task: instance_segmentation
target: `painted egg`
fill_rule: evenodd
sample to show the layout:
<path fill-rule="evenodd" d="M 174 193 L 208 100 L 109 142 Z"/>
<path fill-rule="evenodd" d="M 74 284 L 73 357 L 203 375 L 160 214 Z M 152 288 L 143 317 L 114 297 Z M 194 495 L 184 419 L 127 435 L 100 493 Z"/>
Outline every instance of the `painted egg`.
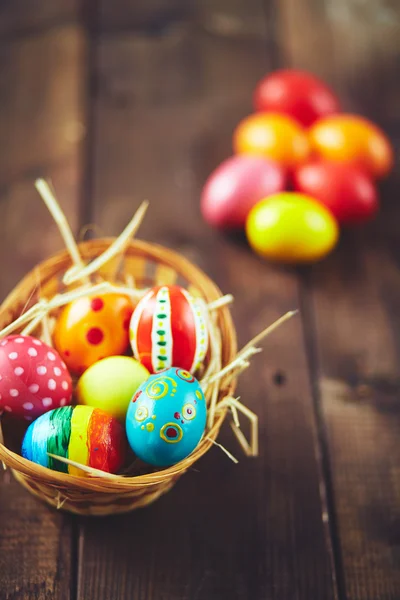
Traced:
<path fill-rule="evenodd" d="M 34 337 L 22 335 L 11 335 L 0 341 L 0 409 L 31 421 L 45 412 L 58 407 L 70 404 L 72 395 L 72 384 L 71 377 L 64 363 L 56 350 Z"/>
<path fill-rule="evenodd" d="M 184 369 L 170 368 L 162 372 L 151 376 L 138 390 L 134 396 L 129 406 L 126 420 L 126 431 L 129 443 L 133 451 L 141 460 L 152 465 L 161 467 L 175 464 L 191 454 L 200 441 L 204 433 L 206 424 L 206 401 L 202 390 L 196 378 Z"/>
<path fill-rule="evenodd" d="M 131 399 L 138 388 L 150 375 L 147 369 L 134 358 L 126 356 L 112 356 L 103 359 L 90 366 L 79 379 L 76 390 L 78 402 L 87 405 L 102 409 L 121 421 L 125 421 L 127 410 Z"/>
<path fill-rule="evenodd" d="M 235 129 L 233 139 L 234 154 L 248 154 L 269 158 L 290 169 L 306 161 L 310 152 L 310 146 L 306 131 L 298 122 L 287 115 L 278 113 L 255 113 L 242 120 Z"/>
<path fill-rule="evenodd" d="M 309 129 L 309 137 L 312 148 L 317 156 L 326 160 L 349 163 L 362 168 L 375 178 L 382 178 L 388 175 L 394 166 L 394 150 L 390 139 L 382 129 L 369 120 L 358 115 L 346 114 L 337 114 L 319 120 Z"/>
<path fill-rule="evenodd" d="M 134 355 L 152 374 L 173 366 L 178 367 L 194 373 L 206 356 L 209 342 L 206 310 L 202 301 L 194 298 L 184 289 L 178 286 L 158 286 L 150 290 L 139 302 L 132 316 L 130 327 L 130 339 Z"/>
<path fill-rule="evenodd" d="M 296 69 L 281 69 L 270 73 L 258 83 L 254 93 L 254 104 L 257 111 L 266 112 L 276 111 L 290 115 L 304 126 L 308 127 L 318 119 L 337 112 L 341 109 L 339 99 L 330 87 L 312 73 Z"/>
<path fill-rule="evenodd" d="M 130 299 L 124 295 L 111 293 L 94 296 L 85 296 L 74 301 L 65 307 L 57 320 L 53 336 L 54 344 L 70 370 L 77 374 L 81 374 L 91 365 L 107 356 L 124 354 L 129 346 L 129 324 L 133 310 L 133 306 Z"/>
<path fill-rule="evenodd" d="M 272 194 L 283 190 L 285 186 L 285 169 L 280 165 L 262 157 L 246 155 L 236 155 L 222 162 L 219 166 L 208 178 L 203 189 L 201 199 L 201 209 L 204 219 L 212 226 L 220 228 L 243 228 L 250 209 L 261 199 Z"/>
<path fill-rule="evenodd" d="M 127 446 L 124 429 L 120 422 L 104 411 L 86 406 L 69 406 L 49 411 L 30 424 L 25 434 L 22 445 L 22 456 L 27 459 L 50 469 L 79 476 L 85 476 L 84 472 L 75 466 L 69 465 L 49 456 L 48 453 L 75 461 L 85 466 L 89 466 L 110 473 L 116 473 L 124 463 Z"/>
<path fill-rule="evenodd" d="M 295 263 L 313 262 L 322 258 L 330 252 L 337 242 L 339 230 L 337 222 L 331 212 L 316 200 L 304 194 L 286 192 L 272 196 L 257 204 L 250 213 L 246 225 L 246 233 L 249 242 L 254 251 L 264 257 L 278 262 Z"/>
<path fill-rule="evenodd" d="M 331 211 L 340 224 L 351 224 L 364 223 L 376 215 L 379 207 L 378 190 L 370 176 L 363 170 L 352 164 L 343 162 L 319 161 L 311 161 L 297 169 L 293 175 L 294 188 L 300 192 L 314 197 Z"/>

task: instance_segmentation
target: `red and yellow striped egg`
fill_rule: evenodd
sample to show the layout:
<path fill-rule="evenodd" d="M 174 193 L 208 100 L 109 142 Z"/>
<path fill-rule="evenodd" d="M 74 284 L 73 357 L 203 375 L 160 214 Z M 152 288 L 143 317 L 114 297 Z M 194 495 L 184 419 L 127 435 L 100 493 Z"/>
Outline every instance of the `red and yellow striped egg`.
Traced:
<path fill-rule="evenodd" d="M 130 324 L 130 340 L 134 356 L 152 373 L 156 373 L 170 367 L 176 367 L 194 373 L 203 361 L 207 353 L 209 341 L 207 322 L 207 314 L 204 302 L 191 296 L 188 291 L 179 286 L 173 285 L 153 287 L 140 301 L 133 313 Z"/>

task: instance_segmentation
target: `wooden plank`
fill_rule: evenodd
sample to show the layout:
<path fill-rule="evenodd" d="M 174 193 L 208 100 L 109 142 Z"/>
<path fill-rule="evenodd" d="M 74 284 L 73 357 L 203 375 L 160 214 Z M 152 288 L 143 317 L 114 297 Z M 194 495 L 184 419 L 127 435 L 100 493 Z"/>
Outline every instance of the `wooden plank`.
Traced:
<path fill-rule="evenodd" d="M 235 466 L 218 448 L 213 449 L 167 495 L 149 507 L 125 516 L 101 520 L 101 530 L 95 521 L 87 519 L 81 526 L 78 599 L 108 598 L 217 600 L 224 597 L 283 599 L 336 598 L 324 504 L 320 495 L 320 468 L 314 418 L 300 318 L 277 332 L 240 380 L 239 394 L 260 417 L 260 458 L 246 459 L 226 426 L 220 439 L 241 461 Z M 282 313 L 298 305 L 297 279 L 292 273 L 278 270 L 257 259 L 244 245 L 211 231 L 200 218 L 199 193 L 206 177 L 231 151 L 231 133 L 236 123 L 251 110 L 251 89 L 269 66 L 263 55 L 264 39 L 211 33 L 194 21 L 176 26 L 165 36 L 122 35 L 100 39 L 98 72 L 100 84 L 95 104 L 94 220 L 108 235 L 120 232 L 141 200 L 147 198 L 152 202 L 139 236 L 175 248 L 202 267 L 225 291 L 235 294 L 234 316 L 241 344 Z M 263 6 L 256 0 L 247 9 L 263 20 Z"/>
<path fill-rule="evenodd" d="M 71 557 L 73 522 L 70 518 L 49 510 L 16 483 L 10 472 L 0 474 L 0 575 L 1 597 L 7 600 L 44 600 L 50 598 L 70 600 L 71 568 Z"/>
<path fill-rule="evenodd" d="M 377 220 L 361 229 L 343 232 L 339 248 L 325 261 L 311 270 L 304 295 L 309 310 L 308 327 L 314 326 L 314 349 L 312 353 L 322 420 L 331 472 L 332 495 L 337 521 L 336 556 L 340 566 L 339 585 L 346 600 L 398 599 L 400 584 L 398 554 L 396 543 L 398 536 L 398 507 L 400 502 L 398 437 L 400 430 L 400 414 L 398 402 L 399 379 L 398 236 L 399 209 L 396 201 L 400 181 L 397 173 L 381 186 L 382 210 Z M 398 103 L 400 88 L 397 72 L 400 13 L 397 7 L 382 2 L 358 4 L 341 1 L 320 6 L 320 13 L 315 13 L 316 3 L 310 0 L 300 2 L 288 0 L 280 3 L 282 32 L 288 64 L 310 69 L 329 80 L 340 93 L 347 110 L 358 111 L 383 125 L 398 147 Z M 316 53 L 303 40 L 313 35 L 324 41 Z"/>
<path fill-rule="evenodd" d="M 52 27 L 68 22 L 77 21 L 79 16 L 81 0 L 59 0 L 55 2 L 51 0 L 35 0 L 34 3 L 29 0 L 4 0 L 0 5 L 0 33 L 2 40 L 25 35 L 39 29 L 43 30 Z"/>
<path fill-rule="evenodd" d="M 141 30 L 150 33 L 159 33 L 174 25 L 174 23 L 184 20 L 189 13 L 191 3 L 184 0 L 149 0 L 145 2 L 132 2 L 129 0 L 115 0 L 111 3 L 107 2 L 98 2 L 100 11 L 98 25 L 102 31 Z"/>
<path fill-rule="evenodd" d="M 76 135 L 76 124 L 85 122 L 82 101 L 85 77 L 85 41 L 83 33 L 78 27 L 71 26 L 2 46 L 0 51 L 4 92 L 0 97 L 0 205 L 1 209 L 0 230 L 0 293 L 3 298 L 21 277 L 38 262 L 63 246 L 57 230 L 34 188 L 34 178 L 40 175 L 52 179 L 72 227 L 76 230 L 78 225 L 80 184 L 82 177 L 80 168 L 81 136 Z M 10 472 L 0 472 L 0 597 L 8 600 L 25 599 L 44 600 L 50 598 L 68 600 L 72 596 L 74 567 L 71 563 L 74 547 L 73 518 L 49 509 L 29 494 L 15 481 Z"/>
<path fill-rule="evenodd" d="M 85 131 L 80 112 L 76 109 L 83 104 L 81 89 L 64 83 L 70 81 L 75 81 L 82 68 L 79 64 L 82 53 L 82 31 L 72 25 L 25 39 L 0 47 L 0 67 L 7 79 L 7 85 L 3 84 L 1 97 L 2 111 L 0 118 L 1 151 L 0 185 L 8 185 L 22 175 L 32 178 L 47 165 L 57 166 L 76 154 L 77 145 L 84 135 Z M 32 64 L 37 65 L 37 69 L 32 68 Z M 27 144 L 27 136 L 31 142 Z"/>
<path fill-rule="evenodd" d="M 397 599 L 400 586 L 398 555 L 395 543 L 398 533 L 397 511 L 400 499 L 398 438 L 400 431 L 400 416 L 398 406 L 398 335 L 392 324 L 398 323 L 399 316 L 398 309 L 390 299 L 398 296 L 399 276 L 395 258 L 390 257 L 384 244 L 374 244 L 371 249 L 367 233 L 356 250 L 351 243 L 341 246 L 333 264 L 314 273 L 312 297 L 316 308 L 316 328 L 319 352 L 320 376 L 319 384 L 330 455 L 341 554 L 344 572 L 344 586 L 348 599 Z M 349 262 L 349 249 L 354 253 Z M 389 298 L 388 302 L 381 300 L 385 295 Z"/>

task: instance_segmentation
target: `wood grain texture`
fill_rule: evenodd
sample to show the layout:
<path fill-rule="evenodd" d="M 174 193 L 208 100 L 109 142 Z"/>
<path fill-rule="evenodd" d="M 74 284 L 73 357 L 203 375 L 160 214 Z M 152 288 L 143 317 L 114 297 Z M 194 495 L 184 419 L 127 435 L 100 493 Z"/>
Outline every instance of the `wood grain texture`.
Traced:
<path fill-rule="evenodd" d="M 44 30 L 67 22 L 78 21 L 81 7 L 81 0 L 58 0 L 55 2 L 52 0 L 37 0 L 33 3 L 29 0 L 3 0 L 0 4 L 0 35 L 2 35 L 2 41 L 16 37 L 21 37 L 33 33 L 39 29 Z"/>
<path fill-rule="evenodd" d="M 317 0 L 285 0 L 279 3 L 279 16 L 278 23 L 281 56 L 282 62 L 290 66 L 309 69 L 334 87 L 340 95 L 343 111 L 357 111 L 376 120 L 380 124 L 390 129 L 399 124 L 399 114 L 398 107 L 400 90 L 397 75 L 400 50 L 398 38 L 399 24 L 399 8 L 396 0 L 380 0 L 376 2 L 359 2 L 355 0 L 344 0 L 321 2 Z"/>
<path fill-rule="evenodd" d="M 78 599 L 83 600 L 106 598 L 217 600 L 222 598 L 284 600 L 336 597 L 331 564 L 325 507 L 320 495 L 320 469 L 314 417 L 300 318 L 288 324 L 265 344 L 265 352 L 254 360 L 250 370 L 242 376 L 238 394 L 260 417 L 260 458 L 246 459 L 226 426 L 220 440 L 241 460 L 236 466 L 216 447 L 163 498 L 150 507 L 120 518 L 106 518 L 100 524 L 90 519 L 82 521 L 79 550 Z M 233 314 L 242 344 L 285 311 L 298 305 L 297 278 L 289 271 L 275 269 L 258 260 L 240 241 L 211 232 L 200 217 L 199 194 L 206 177 L 231 151 L 231 134 L 239 119 L 251 111 L 251 89 L 272 63 L 267 62 L 263 40 L 235 35 L 217 35 L 202 25 L 205 12 L 199 11 L 189 22 L 176 24 L 167 34 L 149 37 L 145 32 L 100 37 L 94 122 L 93 221 L 107 234 L 119 233 L 144 197 L 152 202 L 139 236 L 175 248 L 204 269 L 225 292 L 232 292 L 236 298 Z M 256 0 L 250 4 L 253 15 L 264 20 L 264 7 Z"/>
<path fill-rule="evenodd" d="M 83 32 L 77 26 L 67 26 L 58 29 L 33 36 L 0 47 L 0 68 L 3 75 L 0 87 L 0 98 L 2 110 L 0 116 L 0 186 L 8 185 L 22 175 L 26 177 L 33 176 L 47 165 L 56 166 L 76 156 L 77 145 L 84 135 L 85 129 L 82 120 L 81 107 L 83 102 L 81 89 L 69 82 L 78 80 L 83 72 L 82 57 L 85 50 Z"/>
<path fill-rule="evenodd" d="M 0 597 L 5 600 L 70 600 L 72 520 L 46 508 L 25 491 L 15 481 L 10 472 L 0 474 Z"/>
<path fill-rule="evenodd" d="M 84 116 L 82 103 L 85 72 L 85 46 L 83 32 L 77 27 L 68 26 L 1 46 L 2 77 L 0 99 L 0 269 L 1 273 L 0 292 L 2 298 L 9 292 L 18 280 L 38 262 L 62 247 L 62 241 L 55 225 L 34 188 L 35 177 L 42 176 L 51 179 L 58 193 L 59 199 L 73 228 L 77 230 L 79 210 L 79 190 L 82 177 L 80 155 Z M 73 518 L 50 510 L 27 493 L 13 478 L 10 471 L 0 472 L 0 596 L 2 600 L 69 600 L 73 573 L 72 557 L 73 541 Z"/>
<path fill-rule="evenodd" d="M 375 221 L 359 229 L 343 232 L 339 247 L 328 259 L 307 273 L 303 290 L 303 302 L 307 307 L 306 327 L 309 334 L 311 361 L 316 379 L 322 429 L 326 446 L 325 457 L 331 472 L 331 492 L 337 527 L 335 543 L 341 594 L 348 600 L 394 600 L 398 598 L 400 587 L 398 542 L 400 534 L 399 519 L 400 491 L 398 442 L 400 425 L 399 398 L 399 309 L 398 298 L 399 276 L 399 212 L 397 198 L 400 180 L 394 173 L 388 181 L 379 185 L 382 198 L 381 213 Z M 360 112 L 383 126 L 398 148 L 398 102 L 400 87 L 396 73 L 399 55 L 398 38 L 400 15 L 398 4 L 392 2 L 362 3 L 350 2 L 318 3 L 308 0 L 297 2 L 288 0 L 280 4 L 281 31 L 288 65 L 307 68 L 326 78 L 339 92 L 346 110 Z M 313 41 L 314 49 L 318 44 L 319 52 L 313 52 L 311 44 L 304 44 L 304 37 Z"/>
<path fill-rule="evenodd" d="M 186 19 L 190 12 L 193 4 L 193 0 L 149 0 L 145 2 L 132 2 L 129 0 L 115 0 L 111 3 L 100 0 L 97 4 L 99 8 L 99 28 L 104 32 L 120 32 L 121 30 L 140 31 L 155 35 L 167 30 L 176 23 Z"/>

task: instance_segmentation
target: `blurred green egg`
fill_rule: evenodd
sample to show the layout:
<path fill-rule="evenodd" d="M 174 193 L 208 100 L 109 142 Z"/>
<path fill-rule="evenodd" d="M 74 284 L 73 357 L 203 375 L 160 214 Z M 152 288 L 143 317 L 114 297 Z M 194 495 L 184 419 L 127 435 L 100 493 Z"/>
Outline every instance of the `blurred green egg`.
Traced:
<path fill-rule="evenodd" d="M 305 194 L 286 192 L 273 195 L 261 201 L 253 207 L 248 216 L 246 224 L 246 234 L 250 245 L 254 251 L 263 257 L 273 261 L 293 264 L 314 262 L 323 258 L 333 249 L 337 242 L 339 233 L 339 228 L 336 220 L 330 211 L 315 199 Z"/>

